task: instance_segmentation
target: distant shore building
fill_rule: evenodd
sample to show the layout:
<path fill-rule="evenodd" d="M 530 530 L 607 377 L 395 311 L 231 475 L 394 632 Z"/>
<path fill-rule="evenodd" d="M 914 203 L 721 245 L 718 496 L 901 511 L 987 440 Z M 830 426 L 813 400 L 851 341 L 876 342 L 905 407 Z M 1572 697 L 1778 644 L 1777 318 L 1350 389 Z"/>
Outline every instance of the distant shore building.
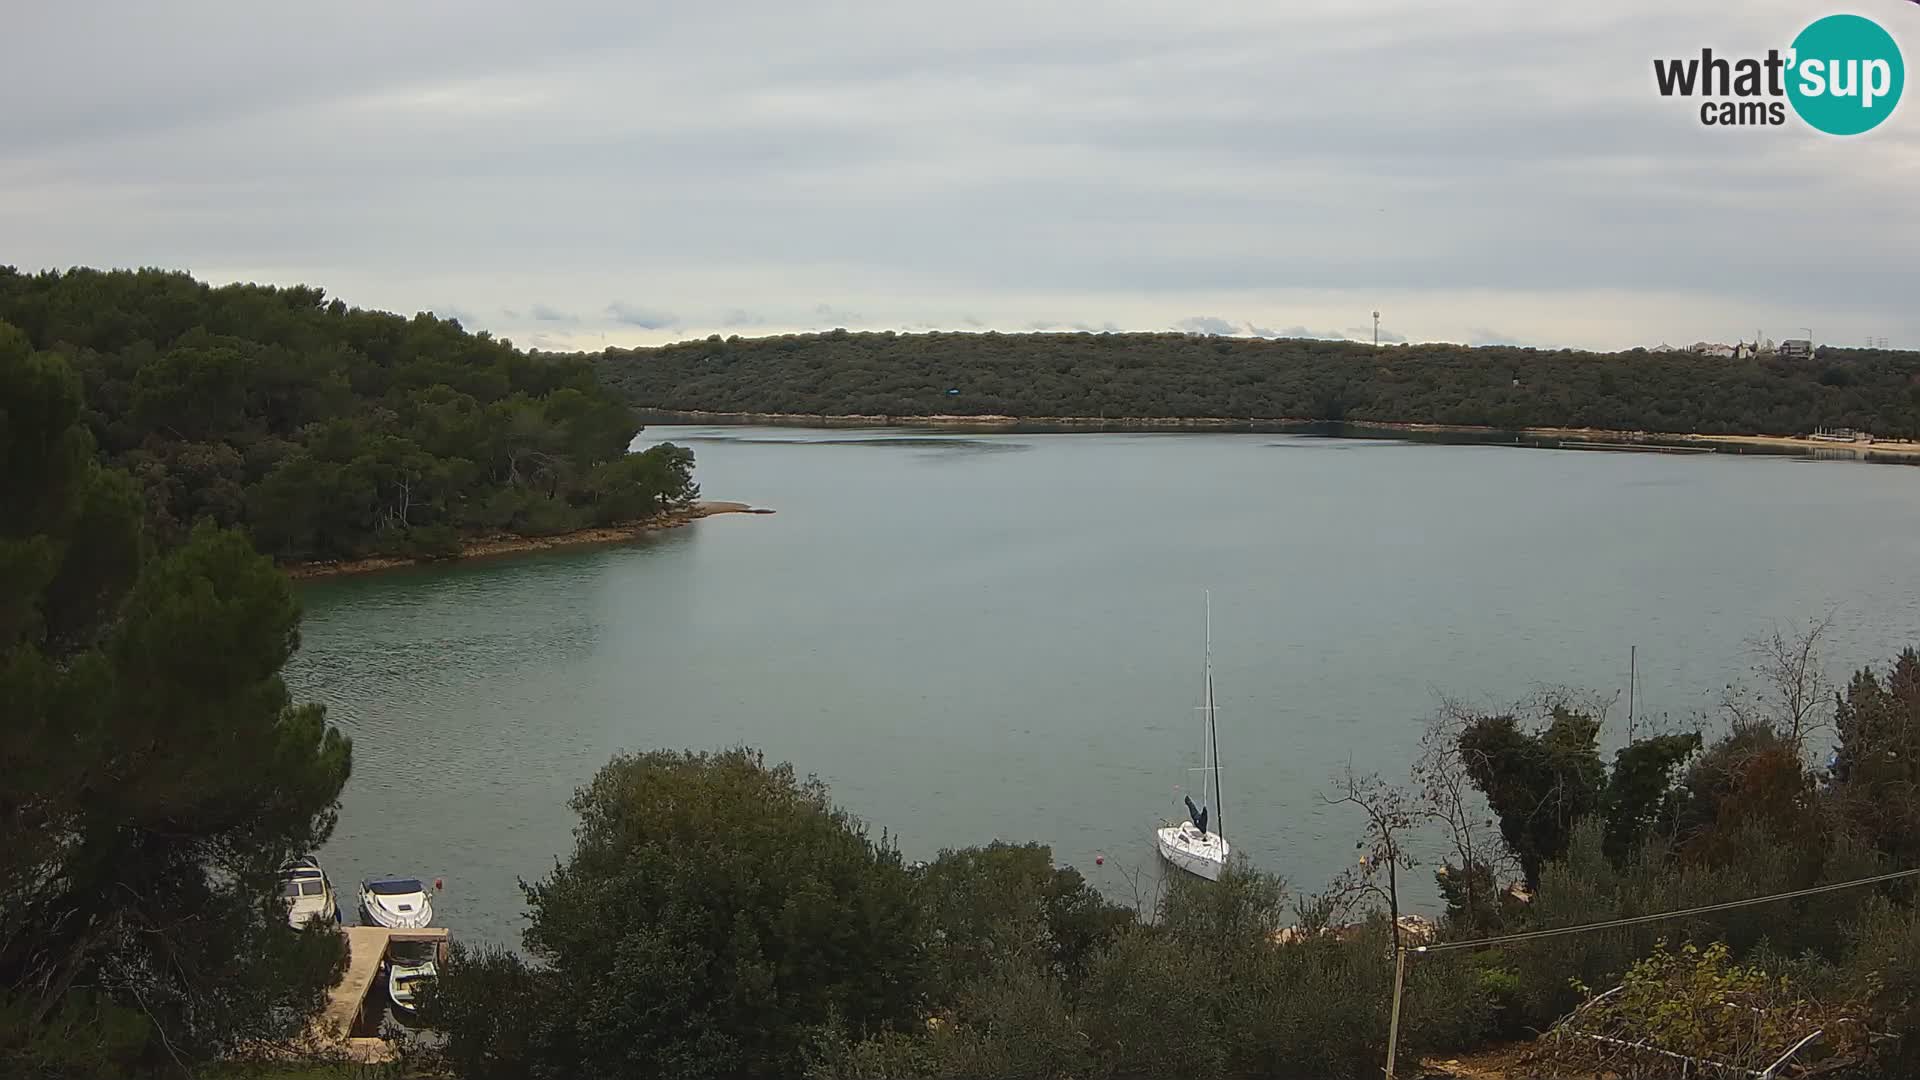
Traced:
<path fill-rule="evenodd" d="M 1812 440 L 1826 442 L 1871 443 L 1875 440 L 1870 433 L 1847 427 L 1834 427 L 1832 428 L 1819 428 L 1807 437 Z"/>
<path fill-rule="evenodd" d="M 1810 357 L 1813 352 L 1813 343 L 1808 339 L 1784 339 L 1779 343 L 1778 352 L 1782 357 L 1793 358 L 1803 358 Z"/>
<path fill-rule="evenodd" d="M 1713 343 L 1700 341 L 1689 347 L 1687 351 L 1697 354 L 1722 358 L 1734 358 L 1737 353 L 1736 347 L 1722 343 Z"/>

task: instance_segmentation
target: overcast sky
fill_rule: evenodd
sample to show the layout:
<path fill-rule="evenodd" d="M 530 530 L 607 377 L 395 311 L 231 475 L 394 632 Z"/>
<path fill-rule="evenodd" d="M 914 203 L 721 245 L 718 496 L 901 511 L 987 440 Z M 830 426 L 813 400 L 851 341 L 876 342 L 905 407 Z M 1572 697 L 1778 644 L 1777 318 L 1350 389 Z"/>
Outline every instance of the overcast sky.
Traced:
<path fill-rule="evenodd" d="M 1840 140 L 1803 127 L 1702 128 L 1695 104 L 1656 95 L 1652 58 L 1783 49 L 1811 19 L 1842 9 L 1874 17 L 1920 62 L 1920 4 L 1856 0 L 1850 9 L 1793 1 L 1625 0 L 1599 5 L 1328 0 L 883 3 L 195 3 L 15 1 L 0 39 L 8 102 L 0 111 L 0 263 L 42 267 L 163 265 L 213 280 L 316 284 L 358 306 L 433 311 L 534 347 L 593 347 L 814 328 L 1201 329 L 1218 332 L 1365 337 L 1379 307 L 1383 338 L 1617 347 L 1769 335 L 1920 345 L 1920 100 L 1908 100 L 1874 133 Z"/>

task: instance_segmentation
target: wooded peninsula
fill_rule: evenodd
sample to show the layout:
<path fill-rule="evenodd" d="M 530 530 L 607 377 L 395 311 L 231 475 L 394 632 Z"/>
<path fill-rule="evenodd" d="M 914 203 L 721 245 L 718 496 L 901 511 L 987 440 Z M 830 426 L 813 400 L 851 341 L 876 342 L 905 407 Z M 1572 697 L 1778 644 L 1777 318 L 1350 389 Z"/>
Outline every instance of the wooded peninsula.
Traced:
<path fill-rule="evenodd" d="M 1920 437 L 1920 352 L 1822 347 L 1811 357 L 1722 358 L 1677 351 L 1597 352 L 1426 344 L 1379 347 L 1327 340 L 1236 338 L 1175 333 L 859 333 L 836 331 L 751 339 L 713 337 L 655 348 L 606 351 L 593 359 L 602 381 L 640 408 L 670 412 L 927 417 L 1099 418 L 1109 420 L 1223 419 L 1439 425 L 1513 430 L 1549 428 L 1706 435 L 1802 435 L 1821 428 L 1850 428 L 1893 440 Z"/>
<path fill-rule="evenodd" d="M 641 423 L 627 404 L 599 382 L 585 359 L 534 355 L 427 313 L 410 318 L 352 307 L 309 286 L 208 285 L 180 272 L 82 269 L 28 275 L 0 266 L 0 337 L 20 336 L 19 349 L 44 354 L 34 392 L 48 409 L 76 382 L 82 426 L 108 468 L 129 473 L 140 496 L 149 534 L 164 547 L 179 544 L 197 520 L 246 530 L 257 549 L 281 562 L 458 556 L 476 539 L 499 536 L 541 537 L 652 519 L 688 507 L 697 496 L 691 451 L 668 444 L 628 454 Z"/>

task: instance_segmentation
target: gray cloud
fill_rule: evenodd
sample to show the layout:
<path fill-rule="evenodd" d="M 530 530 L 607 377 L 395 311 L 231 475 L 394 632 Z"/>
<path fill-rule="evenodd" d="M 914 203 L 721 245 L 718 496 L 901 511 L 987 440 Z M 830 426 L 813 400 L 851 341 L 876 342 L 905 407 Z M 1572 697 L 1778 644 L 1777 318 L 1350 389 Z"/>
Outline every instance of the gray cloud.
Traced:
<path fill-rule="evenodd" d="M 678 320 L 672 315 L 615 301 L 604 310 L 607 317 L 620 324 L 652 330 L 664 329 L 676 325 Z"/>
<path fill-rule="evenodd" d="M 1469 330 L 1468 335 L 1469 343 L 1474 346 L 1489 345 L 1501 345 L 1516 346 L 1526 344 L 1514 337 L 1493 329 L 1484 327 L 1474 327 Z"/>
<path fill-rule="evenodd" d="M 1195 333 L 1226 336 L 1240 335 L 1243 331 L 1238 324 L 1217 316 L 1193 316 L 1176 323 L 1174 329 Z"/>
<path fill-rule="evenodd" d="M 1783 46 L 1809 18 L 1804 3 L 1541 5 L 1502 0 L 1447 11 L 1411 0 L 1130 6 L 985 0 L 965 7 L 796 9 L 761 0 L 724 12 L 578 0 L 533 8 L 494 4 L 470 20 L 352 0 L 319 25 L 288 10 L 227 0 L 177 9 L 110 0 L 88 7 L 41 5 L 13 31 L 10 76 L 46 89 L 31 108 L 0 111 L 0 232 L 19 266 L 182 265 L 215 280 L 322 281 L 352 304 L 410 312 L 443 302 L 502 315 L 498 334 L 556 330 L 522 299 L 545 295 L 553 312 L 597 312 L 608 295 L 640 297 L 672 321 L 589 315 L 578 327 L 652 341 L 734 327 L 1166 327 L 1203 312 L 1277 313 L 1216 332 L 1368 336 L 1265 326 L 1279 320 L 1335 327 L 1383 305 L 1415 340 L 1475 340 L 1493 321 L 1519 340 L 1607 346 L 1714 339 L 1805 323 L 1920 344 L 1920 311 L 1907 294 L 1920 210 L 1904 189 L 1920 160 L 1920 112 L 1906 108 L 1866 139 L 1834 140 L 1799 127 L 1718 132 L 1651 88 L 1650 57 Z M 1920 41 L 1920 8 L 1883 16 Z M 712 79 L 722 54 L 763 59 Z M 1735 275 L 1728 267 L 1783 264 L 1791 273 Z"/>
<path fill-rule="evenodd" d="M 564 352 L 573 351 L 579 346 L 570 339 L 537 333 L 533 333 L 528 336 L 525 342 L 526 347 L 537 350 L 556 352 Z"/>
<path fill-rule="evenodd" d="M 569 323 L 578 321 L 575 315 L 562 311 L 543 303 L 534 303 L 529 310 L 532 319 L 542 322 L 550 322 Z"/>
<path fill-rule="evenodd" d="M 812 319 L 816 325 L 830 324 L 837 327 L 850 327 L 863 321 L 863 317 L 858 312 L 836 307 L 824 302 L 815 305 L 812 311 Z"/>

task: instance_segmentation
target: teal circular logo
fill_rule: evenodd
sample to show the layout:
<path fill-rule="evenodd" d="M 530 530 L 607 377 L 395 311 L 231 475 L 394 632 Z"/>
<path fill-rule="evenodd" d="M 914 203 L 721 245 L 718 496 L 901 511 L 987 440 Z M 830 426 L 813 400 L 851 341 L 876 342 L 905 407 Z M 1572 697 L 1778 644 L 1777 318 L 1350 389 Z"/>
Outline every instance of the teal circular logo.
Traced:
<path fill-rule="evenodd" d="M 1794 110 L 1808 125 L 1831 135 L 1856 135 L 1876 127 L 1894 111 L 1904 87 L 1904 64 L 1897 44 L 1889 33 L 1873 21 L 1857 15 L 1839 14 L 1821 18 L 1804 28 L 1792 43 L 1791 73 L 1787 93 Z"/>

